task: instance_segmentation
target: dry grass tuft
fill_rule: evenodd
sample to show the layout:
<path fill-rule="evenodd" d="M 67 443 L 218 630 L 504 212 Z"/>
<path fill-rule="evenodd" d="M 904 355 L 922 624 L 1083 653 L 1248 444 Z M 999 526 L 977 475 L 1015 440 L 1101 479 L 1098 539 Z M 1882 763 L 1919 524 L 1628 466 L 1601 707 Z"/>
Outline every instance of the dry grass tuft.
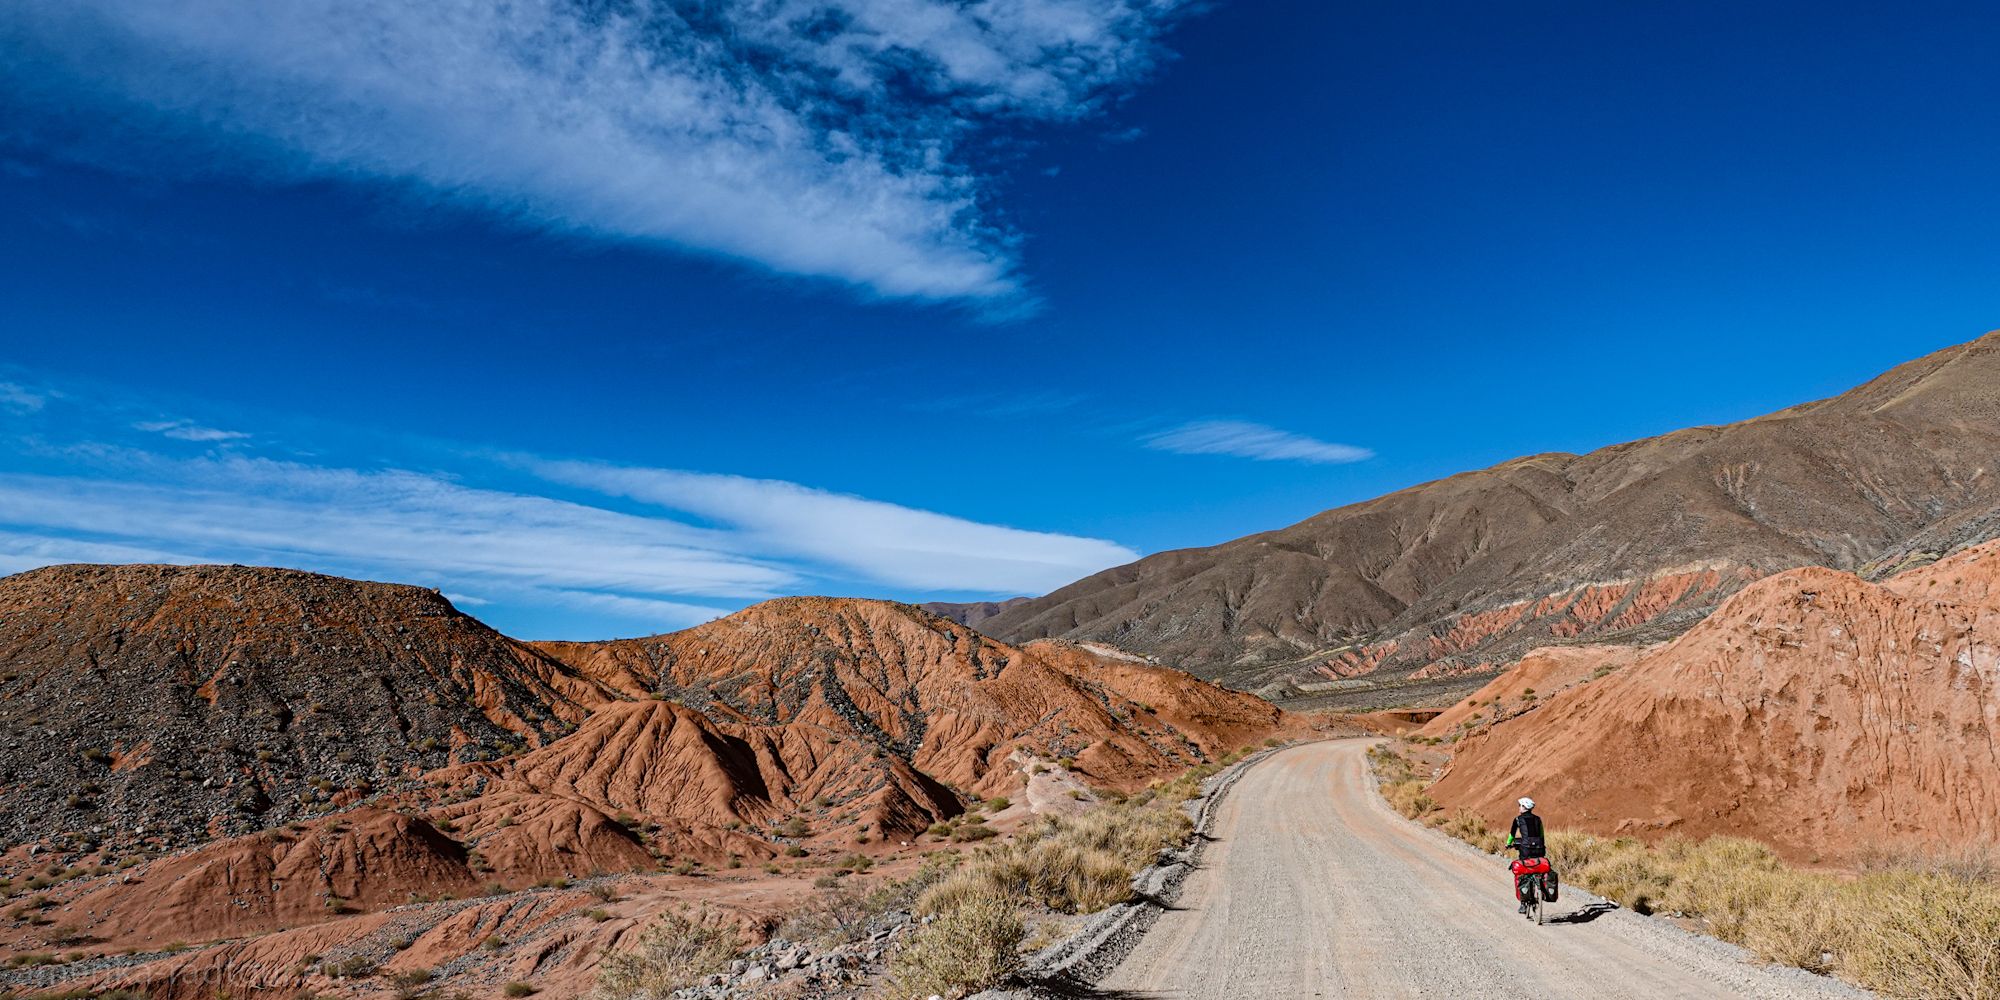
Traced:
<path fill-rule="evenodd" d="M 1013 900 L 996 894 L 955 898 L 953 905 L 914 932 L 891 960 L 891 978 L 898 995 L 958 998 L 1004 980 L 1020 966 L 1019 948 L 1027 931 Z"/>
<path fill-rule="evenodd" d="M 1696 920 L 1711 935 L 1744 946 L 1764 960 L 1840 976 L 1896 1000 L 2000 1000 L 2000 862 L 1992 852 L 1976 850 L 1938 855 L 1880 853 L 1865 860 L 1856 876 L 1789 869 L 1769 846 L 1746 838 L 1715 836 L 1698 842 L 1674 836 L 1650 846 L 1631 838 L 1610 838 L 1572 831 L 1551 831 L 1548 844 L 1551 863 L 1565 880 L 1641 913 L 1669 913 Z M 1393 750 L 1378 748 L 1370 751 L 1384 796 L 1402 813 L 1490 851 L 1500 840 L 1477 818 L 1462 813 L 1439 819 L 1408 762 Z"/>
<path fill-rule="evenodd" d="M 704 911 L 692 917 L 680 912 L 662 913 L 640 936 L 634 947 L 607 957 L 600 972 L 597 995 L 602 1000 L 635 1000 L 646 997 L 671 995 L 675 990 L 698 984 L 705 976 L 725 969 L 744 947 L 737 928 L 716 915 Z"/>
<path fill-rule="evenodd" d="M 1023 905 L 1065 914 L 1094 912 L 1130 899 L 1134 874 L 1186 840 L 1193 828 L 1182 807 L 1221 766 L 1205 765 L 1131 796 L 1107 801 L 1087 813 L 1069 818 L 1047 817 L 1020 832 L 1009 842 L 983 847 L 937 877 L 917 898 L 914 911 L 929 921 L 906 941 L 891 962 L 896 995 L 957 997 L 1003 981 L 1020 967 L 1026 930 L 1021 914 Z"/>

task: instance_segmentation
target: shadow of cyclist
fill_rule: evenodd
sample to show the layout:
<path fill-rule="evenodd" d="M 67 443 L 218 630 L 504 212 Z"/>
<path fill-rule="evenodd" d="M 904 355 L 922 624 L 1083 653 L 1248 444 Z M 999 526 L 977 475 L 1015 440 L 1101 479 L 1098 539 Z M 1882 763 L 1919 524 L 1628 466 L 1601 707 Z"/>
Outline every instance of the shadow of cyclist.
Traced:
<path fill-rule="evenodd" d="M 1547 922 L 1551 924 L 1578 924 L 1591 922 L 1601 915 L 1620 909 L 1616 903 L 1608 902 L 1591 903 L 1570 913 L 1551 917 Z"/>

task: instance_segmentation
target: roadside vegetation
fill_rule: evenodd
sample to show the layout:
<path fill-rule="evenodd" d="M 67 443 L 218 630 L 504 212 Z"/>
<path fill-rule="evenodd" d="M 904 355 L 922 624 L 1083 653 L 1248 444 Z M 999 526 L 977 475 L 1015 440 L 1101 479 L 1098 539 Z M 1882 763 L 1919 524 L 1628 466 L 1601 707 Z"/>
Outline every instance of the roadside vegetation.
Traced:
<path fill-rule="evenodd" d="M 1093 913 L 1129 900 L 1135 874 L 1190 838 L 1193 827 L 1182 805 L 1199 794 L 1204 781 L 1253 750 L 1246 748 L 1125 797 L 1110 794 L 1090 811 L 1071 817 L 1047 816 L 1017 832 L 1012 839 L 970 852 L 952 872 L 918 897 L 915 913 L 926 921 L 891 958 L 890 997 L 960 997 L 1003 981 L 1018 971 L 1026 957 L 1022 949 L 1031 916 Z"/>
<path fill-rule="evenodd" d="M 1762 959 L 1843 978 L 1888 997 L 1916 1000 L 1993 1000 L 2000 997 L 2000 863 L 1988 856 L 1953 858 L 1886 856 L 1871 858 L 1850 874 L 1788 868 L 1768 846 L 1745 838 L 1717 836 L 1698 841 L 1670 836 L 1656 845 L 1559 829 L 1549 834 L 1549 855 L 1561 878 L 1639 913 L 1679 917 L 1719 939 L 1743 946 Z M 1505 841 L 1478 816 L 1462 811 L 1448 814 L 1423 791 L 1427 783 L 1407 757 L 1385 745 L 1369 751 L 1382 795 L 1399 813 L 1492 853 Z"/>
<path fill-rule="evenodd" d="M 635 946 L 608 956 L 600 970 L 597 996 L 606 1000 L 646 997 L 667 997 L 679 989 L 699 983 L 705 976 L 724 970 L 745 945 L 736 926 L 726 917 L 715 913 L 670 911 L 659 916 L 641 934 Z"/>
<path fill-rule="evenodd" d="M 888 957 L 884 998 L 962 997 L 1005 981 L 1018 972 L 1034 947 L 1045 945 L 1050 923 L 1065 916 L 1095 912 L 1129 900 L 1134 875 L 1189 838 L 1193 827 L 1182 805 L 1199 794 L 1203 781 L 1252 751 L 1246 748 L 1128 796 L 1105 792 L 1091 810 L 1069 817 L 1043 816 L 1009 836 L 930 853 L 911 877 L 866 888 L 842 882 L 826 886 L 777 930 L 785 940 L 837 944 L 861 940 L 878 921 L 901 910 L 917 921 Z M 656 919 L 634 946 L 606 960 L 597 995 L 600 1000 L 665 997 L 727 967 L 746 947 L 735 929 L 710 914 L 667 913 Z M 987 806 L 996 813 L 1007 801 L 997 800 Z M 939 838 L 965 843 L 948 830 Z"/>

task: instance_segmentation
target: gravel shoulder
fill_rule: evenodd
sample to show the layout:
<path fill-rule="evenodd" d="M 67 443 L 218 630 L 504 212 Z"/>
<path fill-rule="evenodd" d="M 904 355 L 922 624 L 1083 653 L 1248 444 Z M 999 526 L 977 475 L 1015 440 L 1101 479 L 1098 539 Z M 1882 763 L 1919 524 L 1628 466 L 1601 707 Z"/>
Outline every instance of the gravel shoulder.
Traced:
<path fill-rule="evenodd" d="M 1397 816 L 1374 790 L 1365 755 L 1368 739 L 1303 744 L 1278 753 L 1248 770 L 1219 806 L 1213 842 L 1171 911 L 1163 914 L 1130 955 L 1097 986 L 1102 995 L 1183 1000 L 1313 997 L 1479 997 L 1549 1000 L 1597 998 L 1744 997 L 1796 1000 L 1867 997 L 1871 994 L 1801 971 L 1760 964 L 1741 949 L 1606 904 L 1598 897 L 1565 887 L 1547 925 L 1539 927 L 1517 916 L 1502 861 Z"/>

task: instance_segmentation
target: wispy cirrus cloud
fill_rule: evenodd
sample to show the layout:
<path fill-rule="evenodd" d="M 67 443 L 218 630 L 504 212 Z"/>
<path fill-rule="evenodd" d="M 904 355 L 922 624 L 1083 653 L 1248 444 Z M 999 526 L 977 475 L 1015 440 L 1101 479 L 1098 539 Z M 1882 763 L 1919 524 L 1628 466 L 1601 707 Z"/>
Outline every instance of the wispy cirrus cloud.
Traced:
<path fill-rule="evenodd" d="M 230 454 L 188 460 L 131 448 L 93 448 L 67 453 L 103 467 L 87 474 L 0 474 L 0 574 L 61 562 L 228 562 L 280 566 L 445 588 L 474 606 L 565 608 L 664 629 L 695 624 L 756 600 L 793 593 L 857 593 L 883 589 L 993 593 L 1041 592 L 1138 555 L 1109 541 L 1003 527 L 781 481 L 569 461 L 527 460 L 546 484 L 575 485 L 605 498 L 629 498 L 655 509 L 640 514 L 535 492 L 470 486 L 444 474 L 332 467 Z"/>
<path fill-rule="evenodd" d="M 35 411 L 1 411 L 0 574 L 63 562 L 237 563 L 275 566 L 436 587 L 502 626 L 528 622 L 536 634 L 589 639 L 636 621 L 645 632 L 685 627 L 766 598 L 803 593 L 914 598 L 1041 593 L 1139 555 L 1112 541 L 1003 526 L 786 481 L 508 453 L 419 440 L 391 441 L 367 435 L 343 448 L 341 428 L 291 424 L 267 414 L 202 415 L 199 404 L 129 395 L 102 386 L 46 388 L 24 379 L 48 405 Z M 246 422 L 282 429 L 253 435 L 217 428 Z M 163 436 L 228 447 L 170 447 Z M 405 467 L 385 466 L 373 455 L 400 454 Z"/>
<path fill-rule="evenodd" d="M 1157 61 L 1159 36 L 1181 0 L 644 0 L 610 5 L 567 0 L 282 0 L 186 0 L 165 5 L 106 0 L 19 0 L 0 9 L 0 73 L 16 119 L 38 116 L 36 134 L 66 154 L 136 169 L 163 151 L 208 150 L 183 168 L 211 174 L 257 167 L 284 175 L 371 179 L 494 212 L 529 225 L 604 238 L 664 244 L 751 262 L 778 272 L 841 280 L 885 296 L 999 301 L 1020 296 L 1015 239 L 985 206 L 982 174 L 966 152 L 975 136 L 995 127 L 1085 119 Z"/>
<path fill-rule="evenodd" d="M 1257 423 L 1238 420 L 1211 419 L 1190 422 L 1171 429 L 1147 435 L 1141 439 L 1146 446 L 1157 450 L 1190 455 L 1225 455 L 1264 461 L 1291 461 L 1315 464 L 1337 464 L 1361 461 L 1374 457 L 1374 452 L 1366 448 L 1324 441 Z"/>
<path fill-rule="evenodd" d="M 930 590 L 971 590 L 1011 594 L 1044 592 L 1091 573 L 1139 558 L 1135 551 L 1110 541 L 993 525 L 867 498 L 811 488 L 790 482 L 666 469 L 615 466 L 602 463 L 527 459 L 522 464 L 548 480 L 634 500 L 729 525 L 751 550 L 813 563 L 890 585 Z"/>
<path fill-rule="evenodd" d="M 246 562 L 434 585 L 578 607 L 656 612 L 658 621 L 679 625 L 717 615 L 734 603 L 782 594 L 801 579 L 797 572 L 743 550 L 721 533 L 664 519 L 646 518 L 541 496 L 461 485 L 438 476 L 397 470 L 365 471 L 242 457 L 185 461 L 157 457 L 119 470 L 117 477 L 0 474 L 0 559 L 66 561 Z"/>
<path fill-rule="evenodd" d="M 133 424 L 134 429 L 150 433 L 156 433 L 175 440 L 199 443 L 218 443 L 248 439 L 251 435 L 247 433 L 204 426 L 184 419 L 144 421 Z"/>
<path fill-rule="evenodd" d="M 0 408 L 18 414 L 25 414 L 37 412 L 43 409 L 49 400 L 49 396 L 19 384 L 8 382 L 0 382 Z"/>

